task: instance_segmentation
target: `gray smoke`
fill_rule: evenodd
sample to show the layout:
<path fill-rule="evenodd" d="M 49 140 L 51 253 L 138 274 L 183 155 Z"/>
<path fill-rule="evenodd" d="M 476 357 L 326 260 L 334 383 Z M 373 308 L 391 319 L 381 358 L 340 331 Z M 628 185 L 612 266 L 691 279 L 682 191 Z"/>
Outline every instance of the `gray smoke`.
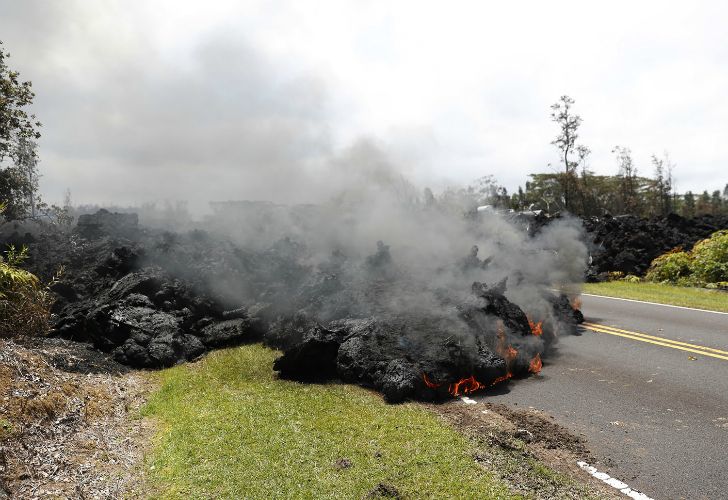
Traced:
<path fill-rule="evenodd" d="M 173 211 L 155 222 L 217 232 L 250 251 L 265 252 L 287 238 L 291 259 L 314 275 L 336 269 L 351 290 L 352 300 L 367 312 L 384 310 L 401 315 L 441 309 L 448 316 L 442 294 L 454 301 L 467 296 L 474 281 L 495 284 L 507 278 L 507 296 L 535 317 L 542 318 L 551 313 L 544 296 L 551 288 L 567 288 L 579 283 L 587 255 L 577 220 L 563 219 L 549 225 L 534 238 L 499 214 L 472 212 L 476 200 L 454 196 L 425 196 L 423 187 L 411 182 L 384 148 L 365 138 L 343 149 L 333 144 L 329 131 L 328 95 L 319 77 L 262 55 L 233 32 L 218 32 L 174 58 L 160 54 L 142 30 L 119 33 L 105 45 L 97 44 L 100 26 L 76 26 L 71 20 L 85 8 L 82 3 L 63 4 L 22 2 L 10 6 L 2 15 L 8 26 L 6 44 L 24 78 L 33 79 L 38 97 L 35 112 L 45 124 L 40 153 L 45 185 L 54 185 L 59 193 L 68 186 L 78 201 L 127 203 L 168 199 L 187 201 L 194 212 L 186 221 L 174 220 L 186 214 Z M 249 288 L 230 282 L 220 282 L 220 294 L 233 298 Z M 25 38 L 27 30 L 17 31 L 37 17 L 46 36 Z M 68 54 L 82 49 L 85 57 L 66 59 L 49 54 Z M 331 304 L 321 304 L 317 314 L 334 317 Z M 280 269 L 271 269 L 271 281 L 283 281 Z M 123 13 L 123 4 L 114 4 L 109 12 Z M 213 214 L 201 217 L 210 200 Z M 70 179 L 55 172 L 76 172 Z M 142 223 L 151 221 L 142 212 Z M 48 11 L 57 19 L 51 24 Z M 490 259 L 486 267 L 479 260 Z"/>

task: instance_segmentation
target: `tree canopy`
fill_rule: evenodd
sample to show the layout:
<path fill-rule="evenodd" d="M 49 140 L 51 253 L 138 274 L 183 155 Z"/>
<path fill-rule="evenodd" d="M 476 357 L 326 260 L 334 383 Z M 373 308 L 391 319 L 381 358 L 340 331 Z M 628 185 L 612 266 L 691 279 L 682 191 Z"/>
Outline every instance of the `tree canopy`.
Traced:
<path fill-rule="evenodd" d="M 6 202 L 6 216 L 13 218 L 23 217 L 30 212 L 34 203 L 33 195 L 37 189 L 36 160 L 36 145 L 34 141 L 40 137 L 39 128 L 41 124 L 28 110 L 35 96 L 31 81 L 22 81 L 18 72 L 8 68 L 7 61 L 9 55 L 3 48 L 0 41 L 0 201 Z"/>

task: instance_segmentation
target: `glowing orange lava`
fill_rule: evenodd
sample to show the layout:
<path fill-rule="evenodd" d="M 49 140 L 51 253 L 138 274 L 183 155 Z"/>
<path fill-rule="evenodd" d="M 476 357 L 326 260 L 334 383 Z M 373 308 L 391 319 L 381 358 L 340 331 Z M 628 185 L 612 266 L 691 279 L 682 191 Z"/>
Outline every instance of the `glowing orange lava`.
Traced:
<path fill-rule="evenodd" d="M 518 354 L 518 351 L 510 345 L 506 344 L 506 339 L 504 327 L 501 321 L 498 322 L 496 352 L 502 357 L 504 358 L 509 368 L 511 364 Z"/>
<path fill-rule="evenodd" d="M 573 310 L 581 309 L 582 303 L 581 298 L 579 297 L 575 297 L 571 302 L 571 306 Z"/>
<path fill-rule="evenodd" d="M 539 336 L 543 334 L 542 325 L 542 321 L 537 322 L 533 322 L 529 317 L 528 319 L 529 325 L 531 329 L 533 335 Z"/>
<path fill-rule="evenodd" d="M 476 391 L 497 385 L 512 378 L 512 374 L 510 370 L 514 361 L 519 356 L 519 351 L 511 345 L 506 344 L 506 337 L 504 328 L 502 322 L 498 322 L 496 352 L 505 359 L 508 372 L 504 375 L 496 378 L 489 384 L 484 384 L 478 381 L 474 375 L 461 379 L 456 382 L 449 384 L 448 391 L 454 397 L 472 393 Z M 536 354 L 531 360 L 529 364 L 529 372 L 536 374 L 540 372 L 542 368 L 542 363 L 540 354 Z M 444 385 L 441 383 L 436 383 L 430 380 L 426 374 L 422 372 L 422 378 L 427 388 L 438 389 Z M 542 322 L 534 323 L 529 318 L 529 324 L 534 335 L 542 335 Z"/>
<path fill-rule="evenodd" d="M 481 389 L 483 389 L 494 386 L 511 378 L 513 374 L 509 373 L 495 379 L 488 385 L 480 383 L 474 376 L 462 379 L 455 383 L 450 384 L 447 391 L 453 396 L 459 396 L 463 394 L 469 394 Z"/>
<path fill-rule="evenodd" d="M 537 353 L 533 358 L 530 363 L 529 366 L 529 372 L 536 374 L 537 374 L 541 371 L 542 367 L 542 361 L 540 357 L 540 354 Z"/>
<path fill-rule="evenodd" d="M 449 391 L 451 395 L 456 396 L 463 394 L 468 394 L 476 391 L 481 388 L 486 387 L 476 380 L 474 376 L 469 377 L 461 380 L 449 386 Z"/>
<path fill-rule="evenodd" d="M 439 388 L 442 384 L 434 383 L 430 381 L 425 373 L 422 373 L 422 377 L 425 384 L 428 388 L 435 389 Z"/>

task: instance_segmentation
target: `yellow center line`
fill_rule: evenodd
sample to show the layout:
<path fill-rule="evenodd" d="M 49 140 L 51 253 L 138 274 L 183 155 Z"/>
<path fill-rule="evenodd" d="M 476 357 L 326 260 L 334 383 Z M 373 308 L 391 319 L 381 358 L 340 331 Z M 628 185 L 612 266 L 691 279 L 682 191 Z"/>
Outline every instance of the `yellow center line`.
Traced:
<path fill-rule="evenodd" d="M 609 326 L 585 322 L 584 324 L 587 328 L 596 327 L 602 329 L 609 330 L 613 332 L 621 333 L 633 336 L 637 336 L 662 342 L 683 346 L 690 348 L 708 351 L 722 355 L 728 356 L 728 351 L 717 349 L 670 339 L 662 337 L 654 336 L 638 332 L 625 330 Z"/>
<path fill-rule="evenodd" d="M 602 325 L 597 325 L 589 323 L 584 323 L 585 327 L 596 332 L 608 334 L 662 346 L 711 357 L 728 361 L 728 352 L 716 350 L 715 351 L 723 352 L 727 355 L 719 355 L 702 349 L 711 349 L 700 346 L 695 346 L 692 344 L 686 344 L 696 348 L 687 347 L 667 342 L 677 342 L 675 341 L 665 341 L 668 339 L 660 339 L 663 341 L 652 340 L 643 336 L 646 334 L 636 334 L 636 332 L 622 333 L 604 328 Z M 628 332 L 623 330 L 621 331 Z M 652 337 L 656 338 L 660 337 Z M 682 344 L 686 343 L 678 343 Z"/>

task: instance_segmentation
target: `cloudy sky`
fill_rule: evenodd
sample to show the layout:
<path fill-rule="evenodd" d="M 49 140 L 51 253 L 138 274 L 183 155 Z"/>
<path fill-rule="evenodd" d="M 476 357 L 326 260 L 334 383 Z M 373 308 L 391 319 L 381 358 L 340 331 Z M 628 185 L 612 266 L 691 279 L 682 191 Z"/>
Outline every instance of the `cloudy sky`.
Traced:
<path fill-rule="evenodd" d="M 75 202 L 130 203 L 164 199 L 212 200 L 270 198 L 309 202 L 332 177 L 347 178 L 348 158 L 361 156 L 363 138 L 379 162 L 384 157 L 415 182 L 437 188 L 491 174 L 511 190 L 524 183 L 528 173 L 548 171 L 559 160 L 550 142 L 558 132 L 549 119 L 549 106 L 565 93 L 574 98 L 583 122 L 580 141 L 592 149 L 591 168 L 599 173 L 615 173 L 614 145 L 631 147 L 640 174 L 651 174 L 650 155 L 670 152 L 678 190 L 722 189 L 728 181 L 728 8 L 727 2 L 553 2 L 301 1 L 150 1 L 0 0 L 0 39 L 11 54 L 10 65 L 33 83 L 37 95 L 34 110 L 44 125 L 40 148 L 43 193 L 49 201 L 58 201 L 69 187 Z"/>

